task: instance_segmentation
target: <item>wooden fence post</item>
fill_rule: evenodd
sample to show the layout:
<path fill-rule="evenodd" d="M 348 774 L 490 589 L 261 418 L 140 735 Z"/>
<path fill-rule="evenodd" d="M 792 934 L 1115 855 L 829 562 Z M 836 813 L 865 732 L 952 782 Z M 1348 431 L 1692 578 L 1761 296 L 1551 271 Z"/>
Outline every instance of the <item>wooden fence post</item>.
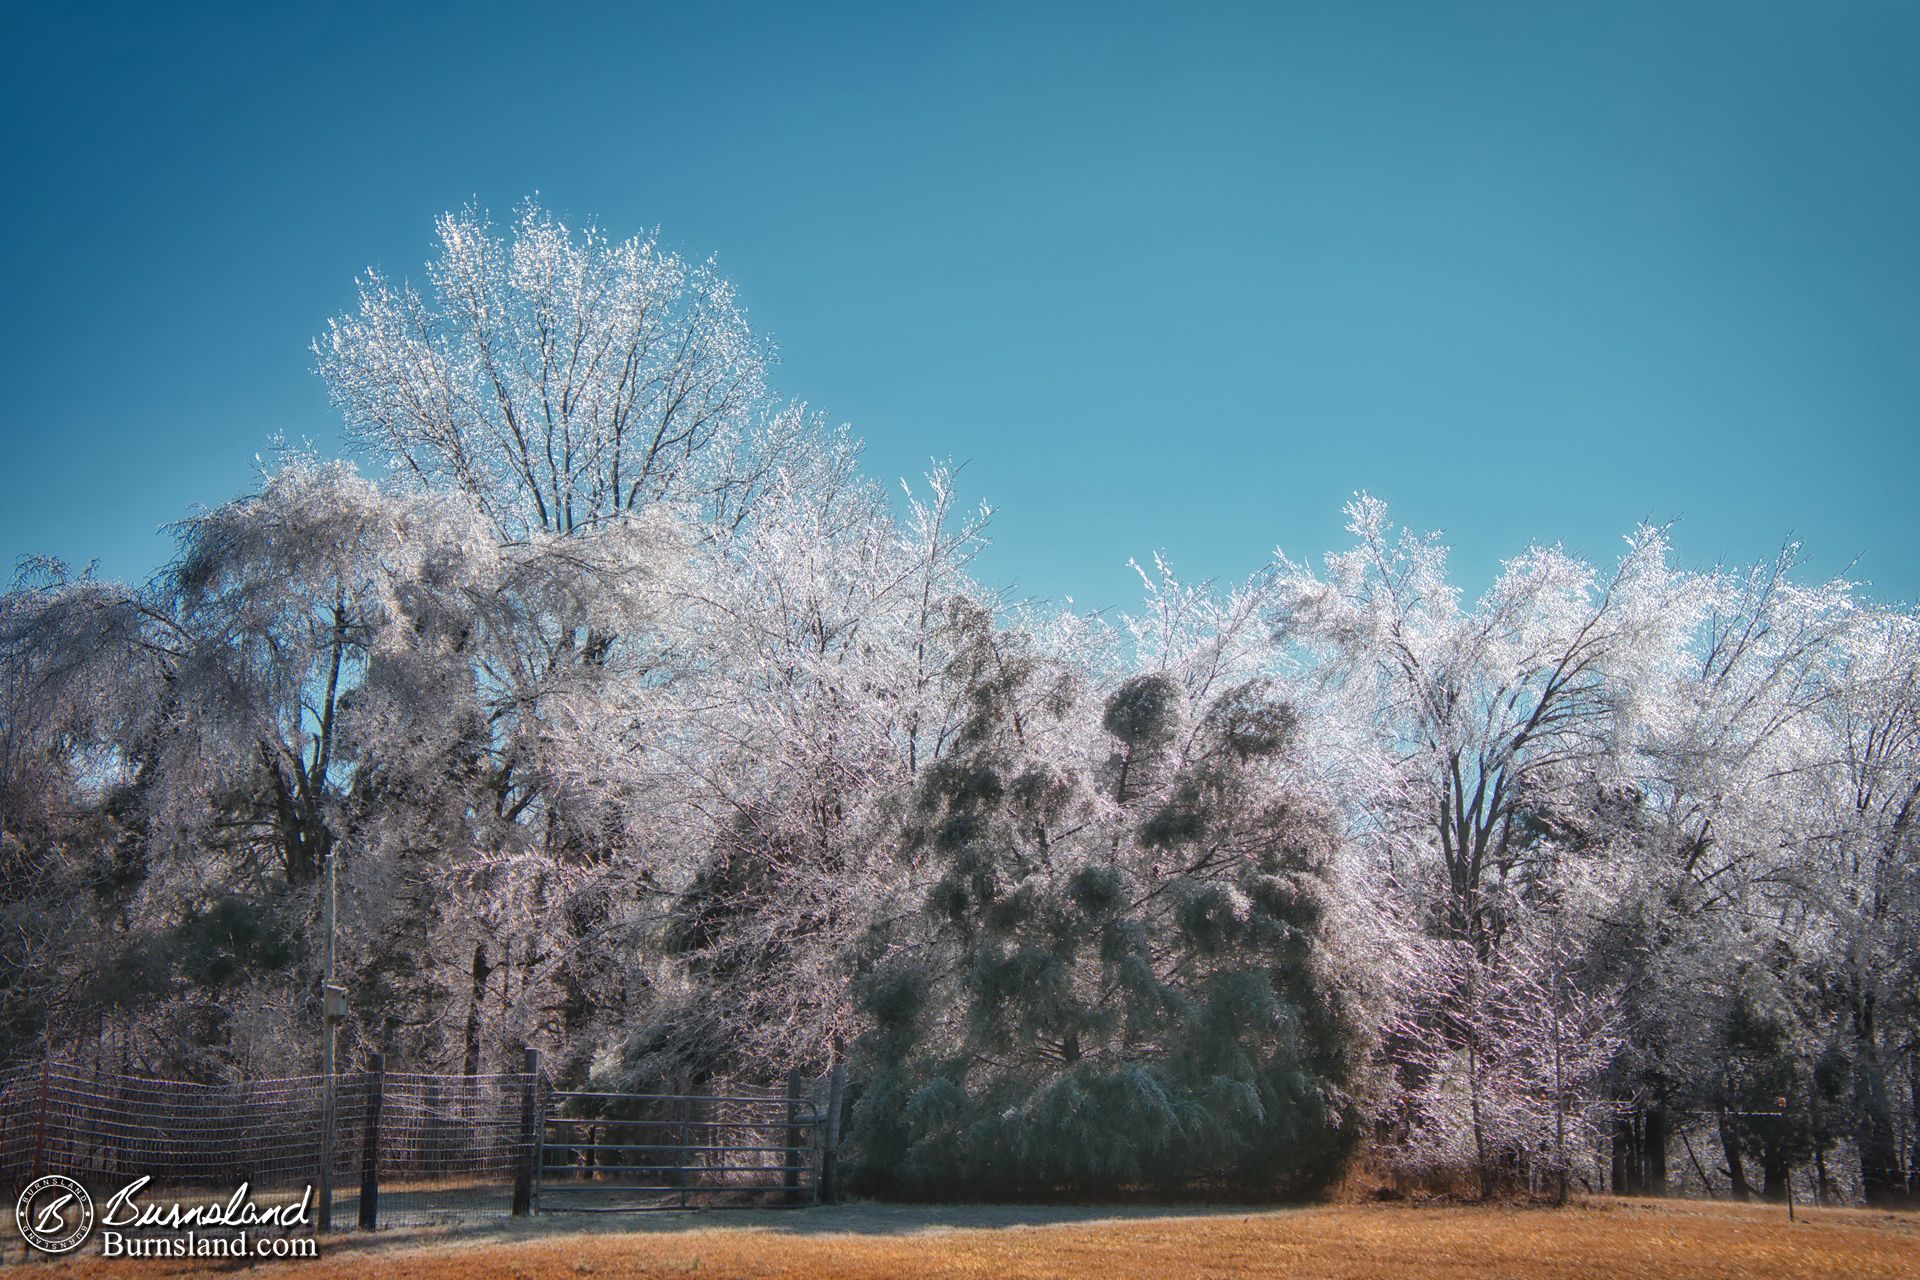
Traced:
<path fill-rule="evenodd" d="M 423 1090 L 420 1146 L 422 1171 L 429 1176 L 437 1176 L 445 1172 L 447 1164 L 446 1138 L 447 1126 L 441 1103 L 441 1076 L 429 1076 L 425 1081 Z"/>
<path fill-rule="evenodd" d="M 801 1114 L 802 1080 L 801 1072 L 796 1068 L 788 1072 L 785 1141 L 787 1148 L 784 1158 L 785 1169 L 783 1179 L 788 1205 L 800 1204 L 801 1142 L 800 1118 Z"/>
<path fill-rule="evenodd" d="M 537 1101 L 539 1064 L 539 1051 L 529 1045 L 524 1051 L 524 1072 L 527 1080 L 522 1086 L 521 1129 L 522 1154 L 515 1175 L 511 1212 L 515 1216 L 526 1216 L 531 1212 L 533 1187 L 543 1143 L 543 1134 L 539 1131 Z"/>
<path fill-rule="evenodd" d="M 45 1137 L 50 1071 L 50 1054 L 43 1058 L 43 1066 L 39 1086 L 32 1168 L 32 1176 L 37 1177 L 46 1173 Z"/>
<path fill-rule="evenodd" d="M 365 1073 L 365 1085 L 368 1095 L 361 1167 L 361 1186 L 358 1213 L 358 1226 L 366 1230 L 377 1229 L 378 1205 L 378 1159 L 381 1111 L 384 1083 L 384 1054 L 377 1052 L 372 1055 L 369 1071 Z"/>
<path fill-rule="evenodd" d="M 825 1126 L 823 1135 L 820 1179 L 821 1183 L 821 1199 L 828 1204 L 838 1203 L 838 1157 L 847 1071 L 844 1054 L 836 1051 L 830 1072 Z"/>
<path fill-rule="evenodd" d="M 690 1201 L 691 1167 L 691 1153 L 687 1150 L 690 1139 L 689 1131 L 693 1108 L 693 1101 L 691 1095 L 681 1098 L 679 1136 L 679 1149 L 675 1158 L 680 1169 L 673 1175 L 680 1182 L 680 1207 L 687 1208 Z"/>

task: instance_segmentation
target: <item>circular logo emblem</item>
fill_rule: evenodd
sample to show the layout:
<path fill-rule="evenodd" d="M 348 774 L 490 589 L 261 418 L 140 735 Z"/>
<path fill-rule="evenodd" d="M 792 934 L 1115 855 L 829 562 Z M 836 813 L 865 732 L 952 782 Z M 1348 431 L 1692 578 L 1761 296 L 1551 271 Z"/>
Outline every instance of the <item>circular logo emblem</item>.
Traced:
<path fill-rule="evenodd" d="M 48 1175 L 31 1182 L 22 1192 L 16 1203 L 15 1223 L 27 1244 L 45 1253 L 58 1254 L 70 1251 L 83 1242 L 94 1224 L 94 1206 L 85 1188 L 76 1180 L 60 1175 Z"/>

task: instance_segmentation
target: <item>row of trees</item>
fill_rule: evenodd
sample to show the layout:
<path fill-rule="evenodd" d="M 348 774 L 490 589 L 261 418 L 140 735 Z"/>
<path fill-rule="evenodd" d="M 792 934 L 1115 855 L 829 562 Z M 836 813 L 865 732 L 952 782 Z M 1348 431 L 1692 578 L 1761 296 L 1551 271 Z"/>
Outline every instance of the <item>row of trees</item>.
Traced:
<path fill-rule="evenodd" d="M 315 354 L 351 433 L 392 475 L 289 452 L 248 496 L 182 523 L 175 563 L 140 587 L 27 561 L 0 608 L 0 1050 L 194 1078 L 276 1073 L 316 1054 L 319 876 L 338 868 L 341 966 L 352 987 L 347 1053 L 469 1073 L 505 1067 L 519 1042 L 543 1043 L 560 1074 L 618 1087 L 833 1070 L 851 1081 L 848 1155 L 866 1186 L 893 1194 L 1310 1193 L 1362 1152 L 1399 1171 L 1565 1190 L 1577 1179 L 1659 1194 L 1675 1180 L 1777 1196 L 1797 1169 L 1825 1194 L 1887 1204 L 1920 1191 L 1920 617 L 1796 575 L 1793 550 L 1755 568 L 1680 569 L 1661 529 L 1641 528 L 1609 567 L 1534 547 L 1472 603 L 1451 584 L 1442 545 L 1396 529 L 1371 498 L 1350 505 L 1351 546 L 1314 567 L 1279 558 L 1232 591 L 1193 586 L 1154 563 L 1138 611 L 1115 620 L 1000 599 L 969 574 L 988 521 L 938 468 L 898 504 L 859 472 L 857 442 L 768 390 L 770 356 L 721 278 L 644 238 L 617 242 L 528 207 L 504 236 L 473 212 L 447 216 L 424 288 L 369 277 Z"/>

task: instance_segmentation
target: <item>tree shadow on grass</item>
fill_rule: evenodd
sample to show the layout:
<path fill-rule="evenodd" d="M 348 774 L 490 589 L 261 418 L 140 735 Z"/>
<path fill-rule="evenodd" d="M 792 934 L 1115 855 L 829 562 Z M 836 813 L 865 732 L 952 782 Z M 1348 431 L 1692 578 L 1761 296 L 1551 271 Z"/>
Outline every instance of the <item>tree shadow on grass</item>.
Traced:
<path fill-rule="evenodd" d="M 1117 1221 L 1246 1216 L 1273 1212 L 1285 1206 L 1212 1206 L 1200 1204 L 1038 1205 L 954 1204 L 942 1205 L 859 1202 L 789 1209 L 674 1209 L 631 1212 L 545 1212 L 526 1218 L 491 1218 L 431 1227 L 400 1227 L 371 1234 L 349 1233 L 332 1236 L 326 1250 L 531 1242 L 562 1235 L 669 1235 L 719 1231 L 758 1232 L 791 1236 L 910 1236 L 960 1230 L 1001 1230 Z"/>

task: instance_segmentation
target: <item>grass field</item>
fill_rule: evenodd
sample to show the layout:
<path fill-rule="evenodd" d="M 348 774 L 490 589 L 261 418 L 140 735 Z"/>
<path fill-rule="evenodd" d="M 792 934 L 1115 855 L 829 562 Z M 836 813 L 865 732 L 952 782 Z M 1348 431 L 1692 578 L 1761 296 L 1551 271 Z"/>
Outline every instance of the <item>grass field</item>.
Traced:
<path fill-rule="evenodd" d="M 550 1216 L 490 1229 L 332 1237 L 318 1262 L 227 1263 L 204 1271 L 187 1262 L 67 1260 L 43 1271 L 105 1277 L 220 1275 L 302 1280 L 387 1274 L 410 1280 L 457 1280 L 494 1276 L 523 1280 L 593 1277 L 780 1277 L 786 1280 L 909 1280 L 916 1277 L 1125 1280 L 1284 1276 L 1292 1280 L 1549 1277 L 1743 1278 L 1859 1276 L 1904 1280 L 1920 1277 L 1920 1215 L 1851 1210 L 1803 1210 L 1792 1224 L 1780 1207 L 1593 1199 L 1563 1209 L 1460 1206 L 1348 1205 L 1265 1211 L 855 1206 L 800 1211 L 623 1218 Z"/>

